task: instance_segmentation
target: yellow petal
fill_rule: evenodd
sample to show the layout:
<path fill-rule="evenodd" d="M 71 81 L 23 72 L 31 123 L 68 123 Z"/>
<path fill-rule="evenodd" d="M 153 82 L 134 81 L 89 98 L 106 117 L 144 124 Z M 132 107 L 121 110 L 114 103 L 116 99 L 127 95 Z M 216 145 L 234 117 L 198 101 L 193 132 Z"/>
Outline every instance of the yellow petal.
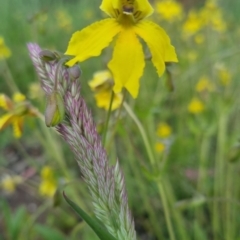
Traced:
<path fill-rule="evenodd" d="M 75 56 L 74 58 L 67 62 L 67 66 L 72 66 L 77 62 L 81 62 L 91 57 L 100 55 L 102 50 L 108 46 L 112 40 L 115 35 L 122 29 L 118 22 L 114 19 L 106 19 L 101 21 L 94 23 L 80 31 L 78 31 L 73 34 L 68 46 L 68 48 L 65 54 Z"/>
<path fill-rule="evenodd" d="M 4 109 L 5 110 L 10 110 L 12 107 L 12 101 L 4 94 L 0 94 L 0 107 Z"/>
<path fill-rule="evenodd" d="M 108 15 L 114 18 L 116 18 L 118 14 L 117 13 L 115 9 L 114 11 L 112 0 L 103 0 L 101 6 L 100 4 L 100 9 Z"/>
<path fill-rule="evenodd" d="M 103 71 L 99 71 L 95 73 L 94 72 L 93 78 L 92 80 L 88 82 L 89 86 L 90 86 L 91 90 L 98 90 L 101 86 L 102 85 L 112 79 L 112 76 L 109 70 L 101 70 Z"/>
<path fill-rule="evenodd" d="M 138 19 L 142 19 L 147 17 L 151 15 L 153 12 L 154 11 L 151 5 L 148 0 L 135 0 L 134 12 L 139 12 L 141 13 L 139 17 L 138 15 Z"/>
<path fill-rule="evenodd" d="M 113 77 L 115 84 L 113 89 L 116 94 L 121 91 L 123 86 L 127 89 L 134 98 L 136 98 L 138 94 L 139 86 L 139 80 L 142 75 L 145 64 L 144 59 L 144 54 L 140 43 L 132 28 L 129 28 L 124 30 L 120 33 L 115 45 L 112 59 L 108 65 L 109 69 L 112 71 Z"/>
<path fill-rule="evenodd" d="M 14 115 L 10 113 L 8 113 L 4 115 L 0 118 L 0 130 L 1 130 L 8 126 L 10 124 L 13 119 Z"/>
<path fill-rule="evenodd" d="M 20 138 L 22 136 L 23 122 L 23 117 L 16 117 L 18 118 L 14 118 L 12 123 L 13 125 L 14 137 L 16 138 Z"/>
<path fill-rule="evenodd" d="M 98 107 L 101 108 L 105 108 L 103 109 L 108 110 L 110 105 L 111 95 L 112 95 L 111 91 L 101 91 L 103 92 L 96 93 L 95 96 L 94 95 Z M 114 96 L 112 104 L 112 111 L 118 108 L 121 104 L 123 97 L 121 93 L 117 94 L 114 94 Z"/>
<path fill-rule="evenodd" d="M 170 40 L 168 36 L 164 30 L 161 27 L 154 23 L 150 21 L 141 21 L 134 26 L 136 34 L 140 36 L 147 44 L 151 52 L 152 56 L 152 61 L 157 70 L 159 76 L 161 76 L 163 73 L 165 69 L 165 62 L 178 62 L 174 47 L 171 45 Z"/>
<path fill-rule="evenodd" d="M 25 100 L 26 99 L 25 95 L 22 94 L 18 92 L 16 93 L 14 93 L 13 97 L 13 101 L 16 102 L 21 102 Z"/>

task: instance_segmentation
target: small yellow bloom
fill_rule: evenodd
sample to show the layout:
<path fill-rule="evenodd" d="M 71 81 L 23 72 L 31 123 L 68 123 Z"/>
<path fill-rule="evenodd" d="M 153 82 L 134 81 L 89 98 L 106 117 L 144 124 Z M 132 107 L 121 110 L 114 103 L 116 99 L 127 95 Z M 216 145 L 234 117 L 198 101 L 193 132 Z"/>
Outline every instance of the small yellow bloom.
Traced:
<path fill-rule="evenodd" d="M 199 17 L 203 20 L 205 25 L 208 26 L 209 26 L 214 30 L 220 32 L 224 32 L 226 29 L 226 24 L 223 19 L 223 15 L 221 9 L 217 6 L 216 1 L 212 0 L 208 0 L 207 2 L 206 0 L 205 6 L 200 10 Z"/>
<path fill-rule="evenodd" d="M 195 89 L 196 89 L 197 92 L 209 91 L 209 92 L 214 90 L 214 86 L 209 79 L 205 76 L 201 77 L 196 85 Z"/>
<path fill-rule="evenodd" d="M 165 31 L 153 22 L 144 19 L 153 13 L 153 9 L 148 1 L 149 0 L 135 0 L 127 1 L 117 0 L 113 1 L 109 0 L 103 0 L 101 6 L 100 5 L 101 10 L 108 14 L 110 18 L 94 23 L 80 31 L 74 33 L 69 43 L 66 54 L 74 56 L 71 60 L 67 62 L 67 66 L 72 66 L 77 62 L 81 62 L 91 57 L 99 56 L 104 48 L 106 48 L 112 41 L 115 36 L 117 36 L 114 48 L 112 60 L 107 64 L 113 75 L 114 83 L 113 91 L 117 93 L 121 92 L 122 88 L 125 87 L 135 99 L 137 97 L 139 90 L 139 80 L 142 75 L 145 66 L 144 53 L 138 37 L 142 39 L 147 43 L 152 55 L 152 61 L 157 70 L 158 75 L 161 76 L 165 69 L 165 62 L 177 62 L 177 57 L 174 48 L 171 44 L 168 36 Z"/>
<path fill-rule="evenodd" d="M 109 108 L 111 97 L 111 92 L 107 91 L 103 91 L 95 94 L 95 98 L 97 103 L 97 106 L 100 108 L 104 108 L 106 110 L 110 109 Z M 122 94 L 120 93 L 116 94 L 114 94 L 114 97 L 112 105 L 112 111 L 115 110 L 120 107 L 122 100 Z"/>
<path fill-rule="evenodd" d="M 54 176 L 52 168 L 48 166 L 44 166 L 41 171 L 41 178 L 44 180 L 48 180 L 53 178 Z"/>
<path fill-rule="evenodd" d="M 202 34 L 197 34 L 194 39 L 196 43 L 200 45 L 201 44 L 205 41 L 205 36 Z"/>
<path fill-rule="evenodd" d="M 28 115 L 35 116 L 35 111 L 31 108 L 29 104 L 25 99 L 26 99 L 24 95 L 20 93 L 15 93 L 13 97 L 13 100 L 9 99 L 5 94 L 0 94 L 0 108 L 2 108 L 8 112 L 1 117 L 0 118 L 0 131 L 7 127 L 9 124 L 13 124 L 14 136 L 17 138 L 21 137 L 22 133 L 23 125 L 23 120 L 24 116 Z"/>
<path fill-rule="evenodd" d="M 58 25 L 60 28 L 66 31 L 71 31 L 72 27 L 72 20 L 70 15 L 64 10 L 62 9 L 60 9 L 56 11 L 56 17 Z"/>
<path fill-rule="evenodd" d="M 157 131 L 157 135 L 161 138 L 166 138 L 170 136 L 172 132 L 172 128 L 166 123 L 162 122 L 164 123 L 160 123 L 158 126 Z"/>
<path fill-rule="evenodd" d="M 111 73 L 107 70 L 102 70 L 104 71 L 99 71 L 94 74 L 93 78 L 89 83 L 91 90 L 95 92 L 94 96 L 96 100 L 98 108 L 103 108 L 108 111 L 109 107 L 112 93 L 113 85 L 113 81 Z M 114 93 L 114 96 L 112 104 L 112 111 L 116 109 L 121 105 L 123 98 L 122 94 L 120 93 Z"/>
<path fill-rule="evenodd" d="M 198 55 L 197 51 L 192 50 L 187 53 L 187 58 L 188 58 L 190 62 L 192 62 L 196 61 L 197 57 L 198 59 Z"/>
<path fill-rule="evenodd" d="M 0 60 L 3 59 L 9 58 L 11 56 L 11 52 L 9 48 L 5 45 L 4 39 L 0 36 Z"/>
<path fill-rule="evenodd" d="M 198 114 L 202 112 L 203 112 L 204 108 L 204 104 L 199 99 L 195 98 L 193 98 L 188 106 L 188 111 L 193 114 Z"/>
<path fill-rule="evenodd" d="M 41 182 L 39 187 L 39 191 L 40 195 L 47 197 L 53 197 L 57 189 L 57 185 L 53 170 L 52 169 L 51 167 L 47 166 L 45 166 L 41 171 Z"/>
<path fill-rule="evenodd" d="M 202 18 L 200 18 L 198 13 L 195 11 L 190 11 L 186 20 L 183 25 L 183 32 L 188 35 L 192 35 L 196 33 L 201 30 L 204 25 Z"/>
<path fill-rule="evenodd" d="M 42 181 L 39 187 L 39 191 L 40 195 L 47 197 L 53 197 L 56 191 L 56 182 L 54 181 L 49 180 L 47 181 Z"/>
<path fill-rule="evenodd" d="M 157 2 L 156 7 L 156 11 L 159 13 L 161 18 L 167 21 L 170 21 L 177 20 L 181 19 L 183 12 L 183 10 L 181 4 L 173 0 L 165 0 Z"/>
<path fill-rule="evenodd" d="M 94 72 L 93 79 L 88 82 L 90 83 L 88 83 L 92 91 L 96 91 L 109 90 L 109 89 L 111 90 L 113 86 L 113 82 L 112 75 L 109 70 L 101 70 L 103 71 L 99 71 L 95 73 Z"/>
<path fill-rule="evenodd" d="M 16 190 L 16 186 L 22 182 L 22 178 L 19 176 L 13 176 L 7 175 L 3 177 L 0 182 L 0 185 L 3 190 L 8 193 L 12 193 Z"/>
<path fill-rule="evenodd" d="M 39 83 L 31 83 L 29 86 L 28 97 L 31 99 L 36 99 L 40 98 L 44 96 L 44 92 L 43 92 Z"/>
<path fill-rule="evenodd" d="M 164 143 L 160 142 L 158 142 L 155 144 L 155 148 L 156 152 L 161 153 L 165 150 L 166 147 Z"/>
<path fill-rule="evenodd" d="M 225 86 L 229 85 L 229 84 L 231 81 L 232 76 L 230 72 L 225 68 L 220 68 L 218 71 L 218 76 L 222 85 Z"/>

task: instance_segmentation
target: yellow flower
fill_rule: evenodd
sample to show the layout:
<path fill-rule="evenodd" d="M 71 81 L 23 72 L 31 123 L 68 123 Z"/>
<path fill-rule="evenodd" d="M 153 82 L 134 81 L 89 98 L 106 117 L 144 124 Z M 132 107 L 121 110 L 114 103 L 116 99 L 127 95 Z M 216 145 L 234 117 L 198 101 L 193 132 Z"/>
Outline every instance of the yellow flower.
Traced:
<path fill-rule="evenodd" d="M 14 136 L 17 138 L 21 137 L 23 128 L 23 120 L 26 115 L 36 116 L 35 115 L 35 111 L 30 107 L 28 102 L 26 100 L 25 102 L 25 97 L 23 94 L 19 93 L 15 93 L 13 97 L 13 100 L 9 99 L 5 94 L 0 94 L 0 107 L 9 112 L 0 117 L 0 131 L 7 127 L 9 124 L 13 124 Z"/>
<path fill-rule="evenodd" d="M 200 45 L 201 44 L 205 41 L 205 36 L 202 34 L 197 34 L 194 39 L 196 43 Z"/>
<path fill-rule="evenodd" d="M 102 70 L 104 71 L 99 71 L 94 74 L 93 78 L 89 83 L 91 90 L 95 92 L 95 97 L 97 104 L 98 108 L 103 108 L 106 110 L 110 109 L 109 108 L 112 92 L 113 85 L 113 81 L 111 73 L 107 70 Z M 123 97 L 121 93 L 114 93 L 114 96 L 112 104 L 112 110 L 114 110 L 118 108 L 121 104 L 123 99 Z"/>
<path fill-rule="evenodd" d="M 219 69 L 218 72 L 218 76 L 222 85 L 225 86 L 229 85 L 230 81 L 231 83 L 231 77 L 232 79 L 231 73 L 225 68 L 223 67 Z"/>
<path fill-rule="evenodd" d="M 57 187 L 56 179 L 55 178 L 54 173 L 51 167 L 47 166 L 45 166 L 41 171 L 41 182 L 39 187 L 39 191 L 40 195 L 47 197 L 53 197 L 56 191 Z"/>
<path fill-rule="evenodd" d="M 156 10 L 160 15 L 161 18 L 167 21 L 171 21 L 179 19 L 182 17 L 183 11 L 181 4 L 173 0 L 162 0 L 164 1 L 157 2 L 156 6 Z"/>
<path fill-rule="evenodd" d="M 139 89 L 139 80 L 143 73 L 145 64 L 144 57 L 144 53 L 138 37 L 142 38 L 147 43 L 152 55 L 152 61 L 157 70 L 159 76 L 161 76 L 165 69 L 165 62 L 177 62 L 177 57 L 174 48 L 171 44 L 168 36 L 163 29 L 153 22 L 144 19 L 153 13 L 153 9 L 147 0 L 103 0 L 101 6 L 100 5 L 101 10 L 108 14 L 110 18 L 94 23 L 80 31 L 74 33 L 69 43 L 66 53 L 75 57 L 66 63 L 71 66 L 77 62 L 81 62 L 91 57 L 100 55 L 102 50 L 108 46 L 116 35 L 118 34 L 114 48 L 112 60 L 107 64 L 112 73 L 115 84 L 113 89 L 115 93 L 121 92 L 122 88 L 125 87 L 135 99 L 137 97 Z"/>
<path fill-rule="evenodd" d="M 157 135 L 161 138 L 166 138 L 170 136 L 172 132 L 172 128 L 166 123 L 160 123 L 158 126 L 157 131 Z"/>
<path fill-rule="evenodd" d="M 113 86 L 112 74 L 107 70 L 101 70 L 103 71 L 99 71 L 95 73 L 94 72 L 93 79 L 88 82 L 90 83 L 88 83 L 92 91 L 99 91 L 106 90 L 110 89 L 111 90 Z"/>
<path fill-rule="evenodd" d="M 214 30 L 220 32 L 224 32 L 226 29 L 226 23 L 224 22 L 221 9 L 217 6 L 216 1 L 210 0 L 208 0 L 203 8 L 200 12 L 200 18 L 205 22 L 203 23 L 207 26 L 209 26 Z"/>
<path fill-rule="evenodd" d="M 204 104 L 198 99 L 197 98 L 193 98 L 188 106 L 188 111 L 193 114 L 197 114 L 201 113 L 204 109 Z"/>
<path fill-rule="evenodd" d="M 161 153 L 165 150 L 166 147 L 164 143 L 160 142 L 158 142 L 155 144 L 155 148 L 156 152 Z"/>
<path fill-rule="evenodd" d="M 196 85 L 195 89 L 196 89 L 197 92 L 209 91 L 209 92 L 214 90 L 214 86 L 209 79 L 205 76 L 201 77 Z"/>
<path fill-rule="evenodd" d="M 71 31 L 72 27 L 72 20 L 70 16 L 65 10 L 61 9 L 56 11 L 56 15 L 58 26 L 62 29 L 66 31 Z"/>
<path fill-rule="evenodd" d="M 193 50 L 189 51 L 187 54 L 187 58 L 190 60 L 188 61 L 194 62 L 198 57 L 198 52 Z"/>
<path fill-rule="evenodd" d="M 2 59 L 9 58 L 11 56 L 11 52 L 9 48 L 5 45 L 4 39 L 1 37 L 0 38 L 0 60 Z"/>
<path fill-rule="evenodd" d="M 4 176 L 1 180 L 0 185 L 3 190 L 8 193 L 13 193 L 15 190 L 17 185 L 21 183 L 22 182 L 22 178 L 19 176 L 13 176 L 8 175 Z"/>
<path fill-rule="evenodd" d="M 186 20 L 183 25 L 183 31 L 188 35 L 192 35 L 196 33 L 200 30 L 201 30 L 204 25 L 202 18 L 201 19 L 196 11 L 190 11 Z"/>
<path fill-rule="evenodd" d="M 43 92 L 41 87 L 39 83 L 31 83 L 29 86 L 28 97 L 31 99 L 35 99 L 42 98 L 44 96 L 44 92 Z"/>

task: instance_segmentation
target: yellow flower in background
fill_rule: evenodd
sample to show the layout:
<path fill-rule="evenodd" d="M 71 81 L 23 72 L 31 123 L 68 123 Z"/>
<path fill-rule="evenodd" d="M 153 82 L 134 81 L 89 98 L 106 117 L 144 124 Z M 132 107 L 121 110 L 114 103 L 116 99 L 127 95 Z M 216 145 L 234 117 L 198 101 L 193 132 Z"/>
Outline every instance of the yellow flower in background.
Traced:
<path fill-rule="evenodd" d="M 112 75 L 109 70 L 101 70 L 103 71 L 99 71 L 95 73 L 94 72 L 93 79 L 88 82 L 90 83 L 88 83 L 92 91 L 96 91 L 111 90 L 113 86 L 113 82 Z"/>
<path fill-rule="evenodd" d="M 167 21 L 180 20 L 183 14 L 183 12 L 182 5 L 179 3 L 173 0 L 164 0 L 162 1 L 158 1 L 156 5 L 156 11 L 159 13 L 161 18 Z"/>
<path fill-rule="evenodd" d="M 36 116 L 36 115 L 35 111 L 31 108 L 29 104 L 26 100 L 26 98 L 23 94 L 19 93 L 15 93 L 13 96 L 13 100 L 9 99 L 5 94 L 0 94 L 0 108 L 4 109 L 7 113 L 0 117 L 0 131 L 2 130 L 11 124 L 13 125 L 14 135 L 17 138 L 21 137 L 23 129 L 23 121 L 25 116 L 27 115 Z"/>
<path fill-rule="evenodd" d="M 155 148 L 156 152 L 161 153 L 162 153 L 166 148 L 165 144 L 161 142 L 157 142 L 155 145 Z"/>
<path fill-rule="evenodd" d="M 30 85 L 29 83 L 28 97 L 31 99 L 36 99 L 40 98 L 44 96 L 44 93 L 40 85 L 40 83 L 31 83 Z"/>
<path fill-rule="evenodd" d="M 198 114 L 202 112 L 203 112 L 204 108 L 204 105 L 202 101 L 201 101 L 197 98 L 193 98 L 189 104 L 188 107 L 188 111 L 193 114 Z"/>
<path fill-rule="evenodd" d="M 177 57 L 174 48 L 171 44 L 168 36 L 162 28 L 153 22 L 144 19 L 153 13 L 153 9 L 147 0 L 133 0 L 129 1 L 125 0 L 117 0 L 113 1 L 109 0 L 103 0 L 100 9 L 111 17 L 97 22 L 96 22 L 80 31 L 74 33 L 69 43 L 66 54 L 74 56 L 71 60 L 67 62 L 67 66 L 72 66 L 77 62 L 81 62 L 91 57 L 100 55 L 102 50 L 108 46 L 112 42 L 114 37 L 117 36 L 114 48 L 112 60 L 107 64 L 113 75 L 114 83 L 113 91 L 116 93 L 120 93 L 123 87 L 127 89 L 131 95 L 135 98 L 138 96 L 139 88 L 139 81 L 145 67 L 144 54 L 141 44 L 137 36 L 138 36 L 146 42 L 152 54 L 152 61 L 157 70 L 158 75 L 161 76 L 165 69 L 165 62 L 177 62 Z"/>
<path fill-rule="evenodd" d="M 11 52 L 9 48 L 5 45 L 4 39 L 0 36 L 0 60 L 8 58 L 11 56 Z"/>
<path fill-rule="evenodd" d="M 210 92 L 214 90 L 214 86 L 209 79 L 209 78 L 206 77 L 206 76 L 202 76 L 204 77 L 201 77 L 196 85 L 195 89 L 196 89 L 197 92 L 209 91 Z"/>
<path fill-rule="evenodd" d="M 60 28 L 66 31 L 71 31 L 72 27 L 72 20 L 70 15 L 65 10 L 61 9 L 60 9 L 56 11 L 56 17 L 58 25 Z"/>
<path fill-rule="evenodd" d="M 107 70 L 102 70 L 104 71 L 99 71 L 94 74 L 93 78 L 89 83 L 91 90 L 95 92 L 94 96 L 96 101 L 99 108 L 103 108 L 106 110 L 110 109 L 109 108 L 112 92 L 113 85 L 113 81 L 111 73 Z M 120 93 L 114 93 L 114 96 L 112 104 L 112 111 L 116 109 L 121 105 L 123 98 L 122 94 Z"/>
<path fill-rule="evenodd" d="M 197 57 L 198 59 L 198 52 L 194 50 L 189 51 L 187 54 L 187 58 L 190 59 L 188 60 L 192 62 L 196 61 Z"/>
<path fill-rule="evenodd" d="M 5 190 L 5 192 L 10 194 L 13 193 L 15 191 L 18 184 L 22 183 L 23 180 L 22 177 L 18 176 L 13 176 L 6 174 L 8 175 L 6 175 L 2 178 L 0 182 L 0 186 L 4 192 Z"/>
<path fill-rule="evenodd" d="M 190 11 L 188 14 L 187 18 L 183 25 L 183 32 L 188 35 L 192 35 L 196 33 L 202 29 L 204 25 L 202 18 L 200 18 L 198 13 L 195 11 Z"/>
<path fill-rule="evenodd" d="M 166 138 L 170 136 L 172 132 L 172 128 L 167 123 L 161 122 L 163 123 L 159 123 L 157 130 L 157 136 L 159 136 L 161 138 Z"/>
<path fill-rule="evenodd" d="M 203 20 L 205 25 L 208 26 L 209 26 L 214 30 L 220 32 L 224 32 L 226 29 L 226 24 L 223 18 L 223 15 L 221 10 L 217 4 L 215 0 L 208 0 L 207 2 L 206 0 L 205 6 L 201 9 L 199 14 L 201 19 Z"/>
<path fill-rule="evenodd" d="M 54 173 L 52 168 L 48 166 L 45 166 L 41 171 L 41 182 L 39 187 L 39 191 L 40 195 L 47 197 L 53 197 L 57 189 L 57 183 L 55 178 Z"/>
<path fill-rule="evenodd" d="M 231 81 L 232 76 L 230 72 L 224 67 L 222 67 L 218 69 L 218 76 L 222 85 L 225 86 L 229 85 Z"/>
<path fill-rule="evenodd" d="M 205 41 L 205 36 L 204 35 L 199 33 L 199 34 L 196 35 L 194 39 L 196 43 L 200 45 L 201 44 Z"/>

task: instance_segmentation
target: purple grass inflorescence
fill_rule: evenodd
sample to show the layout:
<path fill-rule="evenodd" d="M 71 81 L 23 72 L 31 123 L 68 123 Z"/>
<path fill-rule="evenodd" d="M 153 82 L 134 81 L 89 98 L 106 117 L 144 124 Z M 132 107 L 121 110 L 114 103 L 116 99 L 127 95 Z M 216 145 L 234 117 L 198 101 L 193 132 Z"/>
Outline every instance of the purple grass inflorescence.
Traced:
<path fill-rule="evenodd" d="M 42 50 L 36 43 L 29 43 L 28 48 L 30 55 L 39 77 L 41 85 L 47 96 L 57 92 L 63 101 L 56 103 L 57 106 L 63 104 L 64 110 L 64 117 L 58 121 L 55 127 L 69 145 L 74 153 L 82 173 L 84 179 L 89 189 L 92 199 L 95 215 L 107 228 L 110 233 L 119 240 L 132 240 L 136 239 L 136 235 L 134 227 L 134 222 L 128 206 L 128 200 L 126 191 L 124 178 L 118 163 L 114 166 L 109 166 L 106 152 L 102 144 L 101 139 L 96 130 L 91 113 L 88 109 L 84 100 L 80 94 L 80 84 L 79 79 L 81 75 L 81 71 L 77 65 L 69 68 L 63 64 L 66 62 L 60 57 L 58 53 L 46 50 Z"/>

